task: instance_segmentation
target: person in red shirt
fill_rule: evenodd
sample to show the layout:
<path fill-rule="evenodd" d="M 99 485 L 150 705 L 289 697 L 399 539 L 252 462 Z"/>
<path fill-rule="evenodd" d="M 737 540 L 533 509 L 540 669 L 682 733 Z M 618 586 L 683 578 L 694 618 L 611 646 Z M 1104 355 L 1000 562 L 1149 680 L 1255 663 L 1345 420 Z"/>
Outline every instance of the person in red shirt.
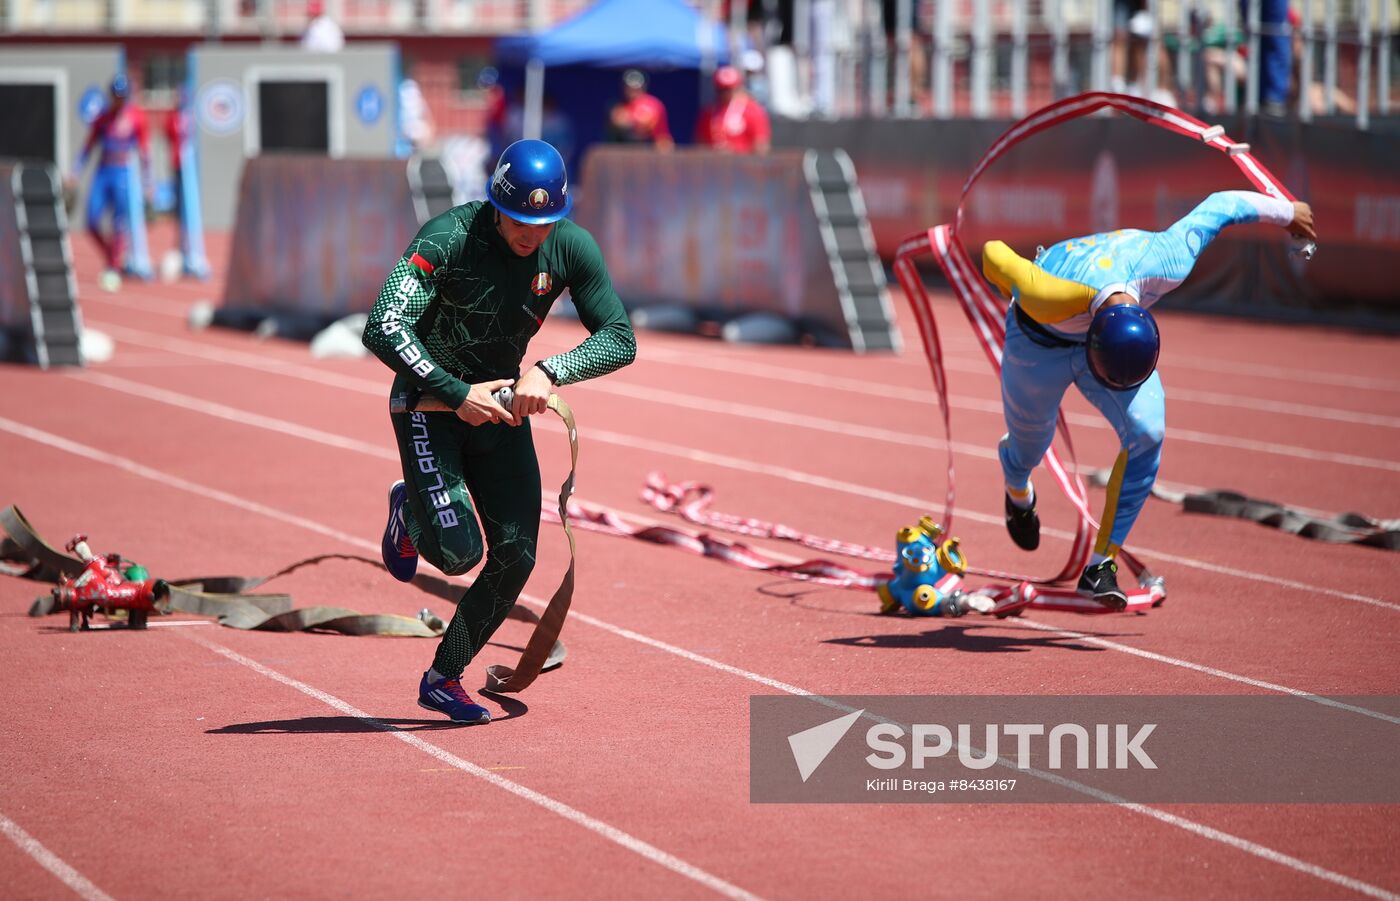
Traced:
<path fill-rule="evenodd" d="M 723 66 L 715 72 L 716 102 L 701 112 L 697 126 L 696 140 L 698 144 L 711 146 L 724 152 L 740 154 L 766 154 L 771 147 L 771 129 L 767 111 L 745 91 L 741 73 L 731 66 Z"/>
<path fill-rule="evenodd" d="M 623 76 L 623 99 L 614 105 L 610 113 L 609 132 L 611 140 L 626 143 L 653 143 L 658 150 L 668 151 L 674 148 L 674 140 L 669 129 L 665 107 L 660 100 L 646 91 L 646 76 L 638 70 L 630 69 Z"/>

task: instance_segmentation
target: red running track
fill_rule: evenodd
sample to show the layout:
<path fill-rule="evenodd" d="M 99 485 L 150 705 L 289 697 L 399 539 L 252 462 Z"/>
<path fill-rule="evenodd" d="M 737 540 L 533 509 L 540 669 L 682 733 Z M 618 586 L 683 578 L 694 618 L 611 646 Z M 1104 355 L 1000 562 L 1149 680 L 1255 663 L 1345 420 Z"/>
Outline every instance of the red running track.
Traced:
<path fill-rule="evenodd" d="M 518 698 L 486 698 L 501 719 L 484 728 L 448 729 L 413 703 L 431 642 L 235 632 L 206 623 L 70 635 L 63 620 L 24 617 L 37 585 L 0 578 L 0 639 L 9 727 L 1 731 L 0 868 L 14 897 L 135 896 L 835 897 L 851 896 L 1311 897 L 1400 893 L 1395 807 L 1348 805 L 750 805 L 747 792 L 748 697 L 755 694 L 1070 693 L 1393 695 L 1400 680 L 1397 556 L 1373 549 L 1319 545 L 1244 522 L 1196 517 L 1151 500 L 1131 542 L 1170 583 L 1168 605 L 1144 617 L 1092 617 L 1039 613 L 1019 621 L 880 618 L 873 597 L 767 578 L 671 550 L 580 534 L 580 586 L 566 634 L 570 661 Z M 18 504 L 51 540 L 86 530 L 95 549 L 118 550 L 164 574 L 262 573 L 319 553 L 358 555 L 274 582 L 304 603 L 413 614 L 426 600 L 374 566 L 386 487 L 397 471 L 384 406 L 388 374 L 376 360 L 313 362 L 305 345 L 185 328 L 186 309 L 216 287 L 129 285 L 117 296 L 99 292 L 93 256 L 77 242 L 86 323 L 116 338 L 116 357 L 82 372 L 5 367 L 0 406 L 0 502 Z M 883 547 L 942 496 L 942 436 L 919 354 L 871 358 L 807 349 L 751 349 L 643 332 L 638 363 L 609 378 L 567 389 L 581 428 L 580 498 L 646 518 L 637 493 L 648 470 L 714 483 L 720 508 Z M 1392 516 L 1400 506 L 1400 373 L 1390 338 L 1164 314 L 1164 374 L 1170 400 L 1164 483 L 1228 488 L 1308 507 Z M 997 389 L 950 302 L 941 311 L 949 339 L 960 510 L 955 530 L 976 561 L 1017 563 L 1000 523 Z M 1076 439 L 1086 467 L 1111 463 L 1114 439 L 1074 397 Z M 547 527 L 530 597 L 549 593 L 566 559 L 562 533 Z M 1046 502 L 1047 539 L 1035 562 L 1048 570 L 1067 549 L 1069 506 Z M 538 423 L 547 490 L 564 476 L 567 448 L 556 425 Z M 480 662 L 508 662 L 526 627 L 509 622 Z M 579 340 L 579 326 L 552 319 L 535 349 L 560 349 Z"/>

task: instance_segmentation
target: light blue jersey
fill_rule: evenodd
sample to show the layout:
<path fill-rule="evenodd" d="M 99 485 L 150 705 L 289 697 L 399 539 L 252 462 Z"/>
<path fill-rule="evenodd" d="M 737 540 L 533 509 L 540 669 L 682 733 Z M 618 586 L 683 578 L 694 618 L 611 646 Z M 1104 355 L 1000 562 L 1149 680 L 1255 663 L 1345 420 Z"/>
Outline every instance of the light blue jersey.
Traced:
<path fill-rule="evenodd" d="M 1095 311 L 1111 295 L 1122 292 L 1133 296 L 1146 308 L 1187 279 L 1199 255 L 1227 225 L 1261 221 L 1286 226 L 1294 220 L 1292 203 L 1253 192 L 1230 191 L 1211 194 L 1189 214 L 1161 233 L 1127 229 L 1066 240 L 1040 252 L 1033 267 L 1000 242 L 989 242 L 984 252 L 984 273 L 1016 302 L 1007 315 L 1002 377 L 1002 398 L 1008 433 L 998 448 L 1007 488 L 1022 490 L 1053 440 L 1058 409 L 1068 386 L 1074 383 L 1115 429 L 1122 448 L 1111 475 L 1095 552 L 1112 557 L 1126 539 L 1154 483 L 1159 468 L 1165 429 L 1165 394 L 1158 372 L 1136 388 L 1121 392 L 1101 385 L 1089 371 L 1083 341 Z M 1023 327 L 1016 308 L 1021 307 L 1040 329 L 1062 334 L 1070 340 L 1053 343 Z"/>
<path fill-rule="evenodd" d="M 1051 275 L 1094 288 L 1095 299 L 1089 309 L 1054 324 L 1054 330 L 1073 336 L 1086 333 L 1097 307 L 1113 293 L 1123 292 L 1134 296 L 1142 307 L 1148 307 L 1183 282 L 1190 273 L 1198 257 L 1223 229 L 1231 225 L 1261 221 L 1281 225 L 1292 223 L 1294 209 L 1290 202 L 1254 192 L 1228 191 L 1211 194 L 1189 214 L 1162 232 L 1125 229 L 1062 241 L 1038 253 L 1034 263 Z"/>

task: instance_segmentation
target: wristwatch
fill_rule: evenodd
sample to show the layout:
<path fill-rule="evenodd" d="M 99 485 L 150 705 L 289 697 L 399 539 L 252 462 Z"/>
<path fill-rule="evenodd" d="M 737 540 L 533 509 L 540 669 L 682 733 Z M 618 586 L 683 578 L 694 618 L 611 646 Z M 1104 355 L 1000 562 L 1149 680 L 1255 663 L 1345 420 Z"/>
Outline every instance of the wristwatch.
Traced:
<path fill-rule="evenodd" d="M 546 376 L 552 385 L 557 385 L 558 379 L 556 372 L 546 361 L 542 360 L 535 364 Z"/>

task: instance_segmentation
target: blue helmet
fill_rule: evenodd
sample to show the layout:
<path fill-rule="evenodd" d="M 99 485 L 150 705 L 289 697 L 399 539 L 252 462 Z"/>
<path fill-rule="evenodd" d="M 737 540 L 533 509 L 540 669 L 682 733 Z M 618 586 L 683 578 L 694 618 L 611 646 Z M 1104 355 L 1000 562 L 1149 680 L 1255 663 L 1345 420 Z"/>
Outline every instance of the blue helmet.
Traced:
<path fill-rule="evenodd" d="M 129 80 L 125 74 L 116 74 L 112 80 L 110 86 L 111 93 L 114 97 L 125 98 L 129 96 L 130 90 Z"/>
<path fill-rule="evenodd" d="M 1118 304 L 1101 308 L 1095 315 L 1088 330 L 1086 348 L 1089 368 L 1096 379 L 1111 390 L 1127 390 L 1137 387 L 1149 378 L 1156 366 L 1160 349 L 1160 335 L 1153 316 L 1147 309 L 1135 304 Z"/>
<path fill-rule="evenodd" d="M 555 222 L 567 215 L 572 207 L 565 165 L 561 156 L 553 146 L 543 141 L 527 139 L 518 141 L 507 147 L 500 157 L 490 183 L 488 195 L 491 203 L 503 214 L 522 223 L 537 225 Z"/>

